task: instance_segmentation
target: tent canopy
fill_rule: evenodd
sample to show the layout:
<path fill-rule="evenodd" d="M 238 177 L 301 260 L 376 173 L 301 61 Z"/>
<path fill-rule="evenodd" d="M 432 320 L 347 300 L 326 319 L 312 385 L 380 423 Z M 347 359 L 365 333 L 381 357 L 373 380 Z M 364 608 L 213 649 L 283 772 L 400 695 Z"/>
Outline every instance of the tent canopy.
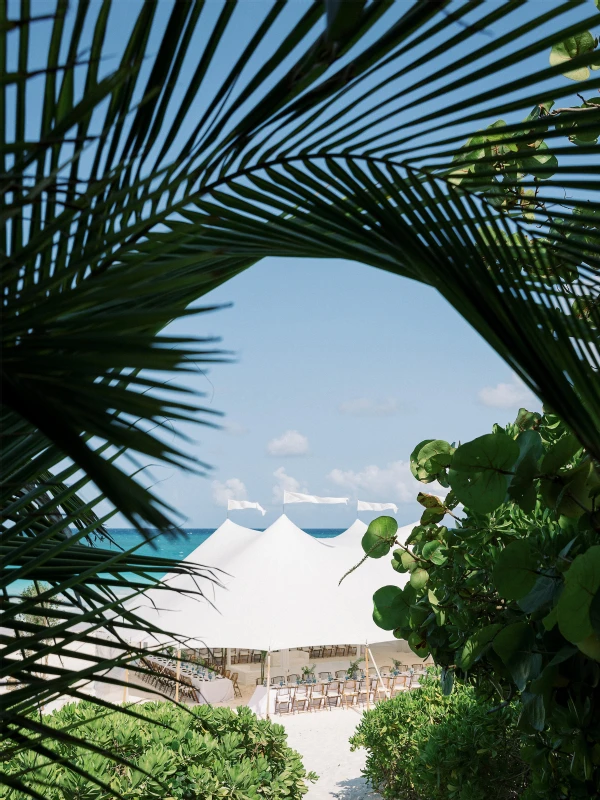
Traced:
<path fill-rule="evenodd" d="M 163 629 L 188 639 L 191 646 L 232 647 L 266 650 L 278 650 L 296 647 L 384 641 L 392 636 L 375 625 L 372 619 L 372 596 L 374 591 L 387 583 L 403 584 L 407 578 L 392 572 L 388 558 L 376 560 L 370 559 L 338 585 L 343 574 L 361 559 L 362 549 L 358 547 L 327 547 L 297 527 L 285 514 L 263 532 L 253 532 L 253 539 L 244 548 L 234 547 L 234 553 L 223 562 L 208 565 L 223 568 L 232 576 L 224 586 L 214 589 L 214 608 L 204 600 L 196 597 L 151 589 L 138 599 L 137 612 Z M 174 576 L 170 585 L 190 589 L 188 576 Z M 202 549 L 210 539 L 196 551 L 196 560 L 208 563 Z M 231 551 L 223 545 L 222 554 Z"/>

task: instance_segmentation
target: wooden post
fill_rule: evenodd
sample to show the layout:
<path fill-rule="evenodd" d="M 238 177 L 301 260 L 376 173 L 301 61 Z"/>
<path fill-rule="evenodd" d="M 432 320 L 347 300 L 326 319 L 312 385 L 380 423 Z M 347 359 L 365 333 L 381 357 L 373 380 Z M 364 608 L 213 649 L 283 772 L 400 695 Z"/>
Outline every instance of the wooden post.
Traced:
<path fill-rule="evenodd" d="M 128 683 L 129 671 L 127 667 L 125 670 L 125 685 L 123 688 L 123 699 L 122 701 L 124 705 L 127 702 L 128 690 Z"/>
<path fill-rule="evenodd" d="M 267 675 L 266 682 L 267 684 L 266 689 L 267 693 L 266 700 L 266 719 L 269 719 L 270 705 L 270 683 L 271 661 L 271 654 L 270 649 L 267 654 Z"/>
<path fill-rule="evenodd" d="M 371 657 L 380 685 L 383 686 L 382 676 L 381 675 L 377 664 L 373 656 L 372 651 L 370 651 L 370 648 L 367 648 Z M 385 691 L 386 697 L 391 696 L 391 691 L 386 688 Z"/>
<path fill-rule="evenodd" d="M 179 702 L 179 691 L 180 669 L 180 664 L 181 666 L 180 657 L 181 652 L 178 648 L 177 653 L 176 678 L 175 697 L 175 702 Z"/>
<path fill-rule="evenodd" d="M 370 692 L 369 669 L 369 651 L 367 646 L 365 646 L 365 670 L 366 692 L 366 707 L 368 711 L 370 707 Z"/>

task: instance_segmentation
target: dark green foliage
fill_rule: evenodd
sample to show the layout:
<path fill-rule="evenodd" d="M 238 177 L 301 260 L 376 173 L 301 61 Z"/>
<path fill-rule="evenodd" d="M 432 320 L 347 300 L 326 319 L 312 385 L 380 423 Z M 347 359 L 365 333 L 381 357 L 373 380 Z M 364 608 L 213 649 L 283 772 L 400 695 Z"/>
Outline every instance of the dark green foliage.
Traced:
<path fill-rule="evenodd" d="M 35 677 L 38 665 L 22 653 L 45 655 L 46 627 L 22 621 L 47 601 L 62 633 L 50 646 L 52 656 L 66 656 L 71 639 L 109 628 L 120 613 L 131 632 L 144 627 L 133 611 L 125 612 L 118 588 L 133 596 L 167 570 L 203 576 L 202 568 L 83 544 L 103 528 L 94 511 L 104 499 L 147 536 L 151 527 L 172 534 L 175 514 L 154 492 L 148 463 L 207 471 L 173 433 L 183 421 L 216 419 L 176 378 L 226 357 L 209 337 L 173 337 L 161 332 L 175 318 L 212 310 L 197 303 L 205 294 L 264 257 L 350 258 L 423 283 L 443 296 L 539 396 L 552 403 L 590 453 L 600 458 L 598 247 L 597 87 L 596 11 L 587 0 L 559 3 L 390 2 L 237 3 L 46 0 L 41 15 L 30 2 L 0 2 L 0 161 L 4 192 L 0 228 L 2 263 L 2 504 L 3 677 L 20 683 L 10 696 L 6 735 L 19 739 L 33 707 L 63 693 L 77 697 L 76 682 L 132 659 L 127 643 L 120 643 L 121 658 L 94 662 L 84 676 L 58 666 L 42 687 Z M 412 466 L 421 478 L 444 480 L 453 446 L 433 439 Z M 476 471 L 456 479 L 457 491 L 488 481 L 487 506 L 502 488 L 503 479 Z M 10 597 L 12 580 L 46 581 L 52 587 L 42 599 Z M 531 504 L 527 457 L 513 491 L 523 510 Z M 420 562 L 410 571 L 413 593 L 431 587 L 431 571 Z M 427 559 L 440 568 L 448 557 L 443 530 Z M 425 503 L 423 525 L 439 522 L 439 506 Z M 569 501 L 550 482 L 543 492 L 559 505 Z M 586 78 L 583 107 L 571 72 Z M 559 66 L 548 68 L 547 53 L 553 43 Z M 410 638 L 418 653 L 424 648 L 417 630 Z"/>
<path fill-rule="evenodd" d="M 419 656 L 431 654 L 444 671 L 444 684 L 450 692 L 453 676 L 501 702 L 515 699 L 520 707 L 519 731 L 532 772 L 531 794 L 552 798 L 596 796 L 600 787 L 600 468 L 554 413 L 534 414 L 522 408 L 515 422 L 456 448 L 441 476 L 453 488 L 445 500 L 437 499 L 437 506 L 422 493 L 419 500 L 425 507 L 421 525 L 414 528 L 405 547 L 395 551 L 392 566 L 396 572 L 411 574 L 406 587 L 387 586 L 374 594 L 374 620 L 383 628 L 406 640 Z M 453 529 L 425 518 L 434 506 L 455 517 Z M 439 465 L 420 458 L 420 444 L 412 459 L 424 465 L 423 482 L 440 473 Z"/>
<path fill-rule="evenodd" d="M 508 800 L 517 796 L 526 785 L 529 768 L 521 759 L 516 728 L 517 712 L 511 705 L 490 713 L 491 703 L 478 699 L 472 687 L 460 686 L 449 696 L 443 696 L 438 679 L 429 677 L 422 680 L 423 688 L 399 694 L 394 698 L 378 704 L 373 710 L 366 712 L 350 742 L 353 749 L 365 747 L 368 753 L 364 772 L 371 784 L 388 800 Z"/>
<path fill-rule="evenodd" d="M 252 800 L 260 798 L 299 800 L 307 790 L 306 780 L 316 780 L 316 775 L 306 773 L 298 753 L 287 746 L 284 728 L 267 720 L 260 720 L 245 706 L 236 710 L 199 706 L 189 710 L 181 709 L 170 703 L 146 704 L 138 709 L 148 721 L 132 718 L 116 711 L 99 715 L 97 706 L 85 702 L 69 705 L 49 717 L 48 722 L 53 728 L 76 731 L 92 745 L 108 748 L 115 757 L 126 760 L 130 765 L 116 764 L 107 757 L 68 745 L 53 745 L 54 752 L 66 760 L 61 764 L 49 764 L 47 759 L 22 751 L 2 765 L 7 777 L 18 776 L 37 761 L 38 770 L 22 778 L 48 800 L 113 800 L 117 796 L 131 800 L 193 800 L 216 800 L 223 797 L 232 800 Z M 22 800 L 24 793 L 0 787 L 0 797 L 10 800 Z M 96 777 L 97 783 L 73 769 L 77 768 Z"/>

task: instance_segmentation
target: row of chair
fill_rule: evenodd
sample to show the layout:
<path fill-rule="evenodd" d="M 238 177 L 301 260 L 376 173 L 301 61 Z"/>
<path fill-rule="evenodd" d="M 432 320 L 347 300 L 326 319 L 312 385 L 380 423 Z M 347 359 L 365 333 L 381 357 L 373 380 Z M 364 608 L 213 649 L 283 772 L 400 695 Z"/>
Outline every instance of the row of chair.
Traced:
<path fill-rule="evenodd" d="M 346 708 L 366 703 L 367 699 L 373 704 L 382 699 L 392 697 L 411 688 L 412 678 L 408 676 L 396 676 L 369 681 L 363 680 L 332 681 L 328 683 L 318 683 L 293 687 L 288 685 L 277 688 L 275 696 L 275 713 L 321 710 L 341 706 Z"/>
<path fill-rule="evenodd" d="M 175 698 L 177 684 L 179 681 L 179 696 L 181 700 L 189 699 L 192 702 L 200 703 L 200 699 L 190 677 L 182 674 L 177 678 L 176 670 L 166 665 L 155 662 L 142 658 L 139 663 L 145 671 L 140 673 L 142 680 L 158 688 L 164 693 Z"/>
<path fill-rule="evenodd" d="M 308 648 L 309 658 L 312 659 L 324 658 L 343 657 L 349 656 L 357 654 L 357 646 L 348 644 L 346 645 L 324 646 Z"/>

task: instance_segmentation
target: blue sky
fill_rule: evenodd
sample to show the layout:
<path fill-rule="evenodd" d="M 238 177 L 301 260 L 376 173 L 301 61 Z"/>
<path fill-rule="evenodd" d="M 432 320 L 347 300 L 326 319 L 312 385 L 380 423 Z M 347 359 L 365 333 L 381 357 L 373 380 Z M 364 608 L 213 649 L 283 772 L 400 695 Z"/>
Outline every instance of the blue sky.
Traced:
<path fill-rule="evenodd" d="M 226 497 L 259 501 L 269 512 L 263 519 L 257 511 L 231 512 L 231 517 L 242 524 L 261 526 L 274 520 L 281 511 L 281 488 L 374 501 L 391 501 L 399 504 L 398 521 L 412 522 L 419 508 L 414 499 L 421 486 L 410 475 L 407 463 L 413 447 L 425 437 L 461 441 L 488 432 L 493 422 L 512 422 L 520 405 L 539 408 L 539 401 L 515 381 L 508 367 L 435 291 L 423 285 L 359 264 L 342 260 L 266 259 L 204 298 L 208 301 L 233 303 L 233 307 L 171 325 L 168 332 L 221 335 L 223 347 L 236 352 L 236 363 L 213 366 L 206 378 L 198 374 L 185 383 L 206 393 L 212 407 L 226 413 L 220 432 L 188 425 L 181 430 L 196 439 L 190 450 L 215 467 L 209 478 L 181 474 L 171 468 L 153 468 L 159 494 L 185 515 L 189 527 L 213 527 L 224 520 Z M 355 519 L 355 505 L 288 507 L 289 517 L 307 527 L 342 527 Z"/>

